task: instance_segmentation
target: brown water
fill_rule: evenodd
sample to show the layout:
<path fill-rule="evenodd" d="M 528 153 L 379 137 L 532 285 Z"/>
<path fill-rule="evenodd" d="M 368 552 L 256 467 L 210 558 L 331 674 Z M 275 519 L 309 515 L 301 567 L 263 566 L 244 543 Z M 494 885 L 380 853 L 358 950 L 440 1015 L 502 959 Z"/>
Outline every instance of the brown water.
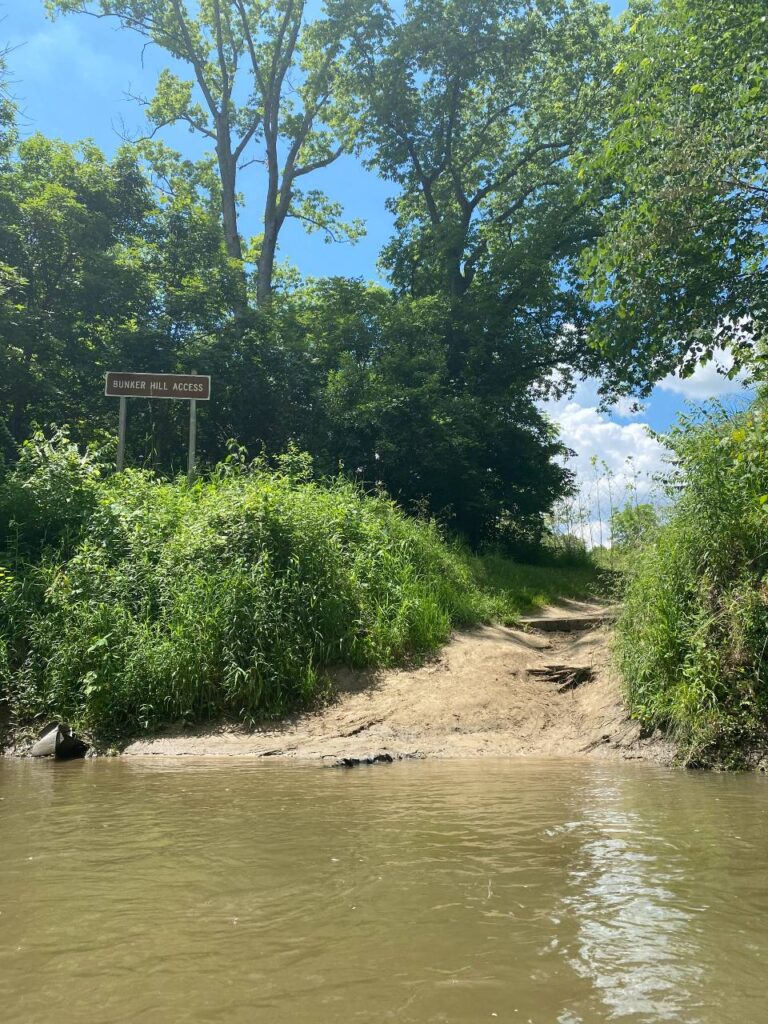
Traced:
<path fill-rule="evenodd" d="M 694 774 L 637 766 L 567 762 L 406 763 L 347 771 L 276 764 L 88 761 L 68 764 L 0 762 L 0 1022 L 99 1022 L 259 1022 L 301 1024 L 408 1022 L 579 1024 L 608 1021 L 757 1024 L 768 1019 L 768 779 Z"/>

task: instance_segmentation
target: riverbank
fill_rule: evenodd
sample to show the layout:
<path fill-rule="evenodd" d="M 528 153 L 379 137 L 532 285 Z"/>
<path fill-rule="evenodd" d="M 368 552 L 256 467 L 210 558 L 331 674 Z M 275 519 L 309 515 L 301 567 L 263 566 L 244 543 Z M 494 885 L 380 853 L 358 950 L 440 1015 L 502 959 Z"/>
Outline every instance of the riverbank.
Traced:
<path fill-rule="evenodd" d="M 363 670 L 412 664 L 442 648 L 454 631 L 492 622 L 512 625 L 523 611 L 559 598 L 591 597 L 601 592 L 603 574 L 584 552 L 541 548 L 538 565 L 522 565 L 494 554 L 472 554 L 436 524 L 409 516 L 384 494 L 369 494 L 344 478 L 312 480 L 304 460 L 294 452 L 271 468 L 262 460 L 247 466 L 222 465 L 191 488 L 184 479 L 167 480 L 136 470 L 114 475 L 62 436 L 54 443 L 38 437 L 0 486 L 0 648 L 0 702 L 7 705 L 17 745 L 52 720 L 65 721 L 97 749 L 121 747 L 133 737 L 153 735 L 170 722 L 275 721 L 316 706 L 327 692 L 329 674 L 337 666 Z M 3 522 L 20 524 L 3 535 Z"/>
<path fill-rule="evenodd" d="M 546 629 L 489 625 L 455 633 L 439 654 L 418 668 L 360 672 L 346 670 L 335 675 L 333 693 L 326 706 L 314 712 L 293 716 L 278 725 L 250 731 L 237 726 L 171 731 L 130 744 L 123 753 L 127 757 L 275 757 L 319 761 L 330 764 L 413 758 L 470 758 L 528 756 L 583 756 L 672 763 L 675 747 L 659 736 L 642 736 L 639 724 L 629 718 L 609 653 L 610 624 L 604 623 L 606 608 L 601 604 L 569 601 L 544 613 Z M 569 632 L 549 626 L 571 625 L 576 617 L 592 628 Z"/>

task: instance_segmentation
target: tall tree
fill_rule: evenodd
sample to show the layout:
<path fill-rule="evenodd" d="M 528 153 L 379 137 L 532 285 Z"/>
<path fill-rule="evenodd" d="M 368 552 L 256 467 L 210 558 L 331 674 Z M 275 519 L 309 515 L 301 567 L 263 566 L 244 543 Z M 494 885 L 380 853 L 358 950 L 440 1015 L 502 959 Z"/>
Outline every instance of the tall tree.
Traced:
<path fill-rule="evenodd" d="M 505 0 L 409 0 L 382 54 L 377 45 L 361 46 L 357 63 L 367 102 L 366 136 L 373 149 L 372 166 L 402 189 L 392 203 L 399 234 L 383 254 L 397 286 L 414 294 L 443 293 L 460 300 L 491 265 L 508 264 L 509 249 L 526 236 L 530 251 L 536 247 L 530 231 L 539 211 L 559 206 L 562 235 L 568 235 L 577 212 L 570 158 L 578 144 L 593 136 L 610 67 L 607 57 L 611 22 L 606 9 L 590 0 Z"/>
<path fill-rule="evenodd" d="M 7 162 L 12 149 L 15 137 L 14 107 L 7 88 L 8 73 L 5 58 L 7 51 L 0 51 L 0 174 L 7 170 Z M 19 276 L 17 270 L 6 262 L 2 253 L 0 253 L 0 321 L 4 319 L 13 302 L 12 295 L 13 288 L 18 284 Z M 6 458 L 14 455 L 15 441 L 6 421 L 7 410 L 0 410 L 0 470 Z"/>
<path fill-rule="evenodd" d="M 535 403 L 528 366 L 503 367 L 491 354 L 499 339 L 476 343 L 464 363 L 462 387 L 457 385 L 451 350 L 445 343 L 453 313 L 441 295 L 412 299 L 383 288 L 341 279 L 325 279 L 294 297 L 297 324 L 306 334 L 306 350 L 311 356 L 312 374 L 307 405 L 312 419 L 302 441 L 316 455 L 321 469 L 333 473 L 341 461 L 346 471 L 368 486 L 381 485 L 408 509 L 434 514 L 472 543 L 515 543 L 538 540 L 543 528 L 543 515 L 568 485 L 571 476 L 556 457 L 565 454 L 555 430 Z"/>
<path fill-rule="evenodd" d="M 721 347 L 731 348 L 735 372 L 758 354 L 768 335 L 768 168 L 766 147 L 768 118 L 768 20 L 765 0 L 635 0 L 625 16 L 614 69 L 615 88 L 606 142 L 582 162 L 581 175 L 606 194 L 603 235 L 585 253 L 581 266 L 595 307 L 592 340 L 609 367 L 608 392 L 648 391 L 654 382 L 676 369 L 686 376 Z"/>
<path fill-rule="evenodd" d="M 26 436 L 33 421 L 65 420 L 86 414 L 82 384 L 93 365 L 95 350 L 103 347 L 103 326 L 126 314 L 126 296 L 131 293 L 131 270 L 117 258 L 116 242 L 135 233 L 147 211 L 147 196 L 140 172 L 131 159 L 119 159 L 111 167 L 95 147 L 86 143 L 81 149 L 35 136 L 19 144 L 18 151 L 0 170 L 0 262 L 4 269 L 5 286 L 0 307 L 1 368 L 0 411 L 18 442 Z"/>
<path fill-rule="evenodd" d="M 344 109 L 342 84 L 345 58 L 353 37 L 375 32 L 379 17 L 376 3 L 365 0 L 326 0 L 321 17 L 307 21 L 307 0 L 206 0 L 194 5 L 184 0 L 48 0 L 49 10 L 111 17 L 161 47 L 193 74 L 187 80 L 168 67 L 160 74 L 154 98 L 144 101 L 149 119 L 156 129 L 182 121 L 214 145 L 219 178 L 222 221 L 227 252 L 243 269 L 243 297 L 246 285 L 245 262 L 250 255 L 238 225 L 238 173 L 246 163 L 263 163 L 266 173 L 262 234 L 256 246 L 258 302 L 267 301 L 272 293 L 275 257 L 280 231 L 287 217 L 296 217 L 311 229 L 356 237 L 361 225 L 341 222 L 341 208 L 317 190 L 302 192 L 297 183 L 336 160 L 351 143 L 352 122 Z"/>
<path fill-rule="evenodd" d="M 8 75 L 6 59 L 8 49 L 0 50 L 0 155 L 6 153 L 13 137 L 13 129 L 15 121 L 15 109 L 8 86 Z"/>
<path fill-rule="evenodd" d="M 365 133 L 372 150 L 370 163 L 400 188 L 392 203 L 398 231 L 382 256 L 398 293 L 417 298 L 437 296 L 448 314 L 440 319 L 446 373 L 443 385 L 454 394 L 452 420 L 458 432 L 465 427 L 457 410 L 467 409 L 466 427 L 485 405 L 497 429 L 498 458 L 490 459 L 486 448 L 481 456 L 482 475 L 475 481 L 481 490 L 497 478 L 500 489 L 515 487 L 502 468 L 513 473 L 514 430 L 538 424 L 532 403 L 551 388 L 568 390 L 575 374 L 596 371 L 596 357 L 585 344 L 586 305 L 579 295 L 574 271 L 578 255 L 600 226 L 593 204 L 587 204 L 572 161 L 575 154 L 600 138 L 604 95 L 610 82 L 613 24 L 605 6 L 583 0 L 408 0 L 384 48 L 362 46 L 356 54 L 356 72 L 364 87 Z M 473 474 L 462 471 L 462 480 L 468 485 Z"/>
<path fill-rule="evenodd" d="M 141 164 L 133 147 L 123 147 L 110 162 L 91 142 L 74 146 L 37 135 L 19 143 L 0 164 L 0 414 L 17 442 L 23 440 L 35 424 L 69 423 L 79 439 L 92 439 L 104 428 L 114 429 L 114 409 L 101 398 L 105 369 L 136 364 L 147 370 L 188 370 L 208 338 L 216 337 L 225 328 L 235 288 L 231 264 L 224 252 L 218 214 L 204 198 L 206 169 L 179 161 L 168 150 L 154 154 L 152 174 Z M 181 433 L 173 429 L 174 403 L 143 403 L 132 408 L 132 438 L 143 440 L 138 452 L 163 461 Z"/>

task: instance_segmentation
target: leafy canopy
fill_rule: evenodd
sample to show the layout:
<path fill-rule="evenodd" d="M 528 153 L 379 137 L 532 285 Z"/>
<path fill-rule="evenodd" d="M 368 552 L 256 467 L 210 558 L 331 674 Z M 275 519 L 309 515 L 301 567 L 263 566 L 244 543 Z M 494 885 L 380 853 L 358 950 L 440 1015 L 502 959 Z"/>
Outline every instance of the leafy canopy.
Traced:
<path fill-rule="evenodd" d="M 366 103 L 365 136 L 373 151 L 369 164 L 401 188 L 392 204 L 398 235 L 384 251 L 383 260 L 397 287 L 417 294 L 446 293 L 458 299 L 490 273 L 498 291 L 510 290 L 535 260 L 537 269 L 567 254 L 575 238 L 583 243 L 586 224 L 575 208 L 574 179 L 569 160 L 577 143 L 585 145 L 599 125 L 603 91 L 610 74 L 609 47 L 613 27 L 607 9 L 588 0 L 541 0 L 500 4 L 488 0 L 408 0 L 402 17 L 392 28 L 383 51 L 373 43 L 358 54 L 359 81 Z M 558 244 L 554 244 L 553 224 L 557 225 Z"/>
<path fill-rule="evenodd" d="M 328 238 L 358 238 L 363 224 L 343 222 L 341 205 L 316 188 L 299 187 L 305 177 L 335 161 L 345 149 L 351 148 L 355 127 L 346 90 L 345 64 L 348 51 L 358 35 L 375 37 L 381 17 L 377 3 L 366 0 L 325 0 L 320 17 L 308 19 L 306 0 L 203 0 L 199 4 L 181 0 L 47 0 L 48 11 L 112 17 L 167 52 L 176 64 L 161 71 L 153 98 L 136 97 L 144 106 L 154 132 L 181 121 L 210 144 L 218 169 L 223 233 L 227 252 L 244 270 L 243 261 L 257 263 L 257 295 L 262 302 L 271 296 L 278 234 L 287 217 L 297 217 L 310 231 L 323 230 Z M 236 187 L 239 173 L 253 163 L 265 167 L 262 233 L 244 245 L 238 222 L 239 194 Z"/>
<path fill-rule="evenodd" d="M 710 361 L 719 346 L 731 348 L 735 373 L 762 351 L 768 329 L 768 172 L 765 147 L 768 118 L 768 15 L 764 0 L 635 0 L 623 20 L 623 35 L 614 69 L 615 88 L 608 135 L 601 149 L 583 158 L 580 176 L 611 198 L 605 203 L 602 236 L 585 252 L 582 262 L 589 297 L 595 303 L 592 339 L 608 367 L 608 392 L 649 391 L 653 383 L 675 369 L 688 376 L 698 363 Z"/>

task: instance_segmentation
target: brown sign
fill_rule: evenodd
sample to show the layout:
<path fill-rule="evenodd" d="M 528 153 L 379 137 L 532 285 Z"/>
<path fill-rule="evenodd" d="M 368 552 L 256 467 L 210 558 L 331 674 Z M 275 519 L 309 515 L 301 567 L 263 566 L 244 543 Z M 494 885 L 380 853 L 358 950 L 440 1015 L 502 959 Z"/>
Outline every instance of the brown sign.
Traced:
<path fill-rule="evenodd" d="M 117 372 L 111 371 L 106 373 L 105 396 L 114 397 L 176 399 L 189 400 L 193 399 L 205 401 L 210 399 L 210 376 L 197 375 L 140 373 L 134 372 Z"/>

